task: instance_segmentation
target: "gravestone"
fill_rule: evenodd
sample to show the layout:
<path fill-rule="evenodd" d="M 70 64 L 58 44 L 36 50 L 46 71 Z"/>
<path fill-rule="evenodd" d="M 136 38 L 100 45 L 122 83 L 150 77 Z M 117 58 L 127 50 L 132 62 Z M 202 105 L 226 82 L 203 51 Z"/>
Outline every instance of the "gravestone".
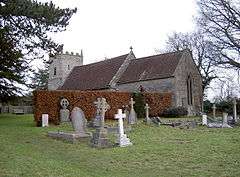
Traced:
<path fill-rule="evenodd" d="M 229 125 L 228 124 L 228 114 L 227 113 L 223 113 L 223 117 L 222 122 L 212 122 L 207 124 L 208 127 L 211 128 L 233 128 Z"/>
<path fill-rule="evenodd" d="M 48 125 L 49 115 L 47 114 L 42 114 L 42 127 L 47 127 Z"/>
<path fill-rule="evenodd" d="M 122 109 L 118 109 L 118 114 L 115 114 L 115 119 L 118 119 L 118 124 L 119 132 L 117 142 L 118 143 L 120 147 L 125 147 L 131 145 L 133 144 L 131 143 L 129 138 L 127 138 L 127 136 L 124 132 L 123 122 L 123 118 L 126 118 L 126 115 L 122 113 Z"/>
<path fill-rule="evenodd" d="M 96 128 L 96 132 L 93 133 L 93 136 L 91 142 L 92 142 L 92 146 L 98 148 L 104 148 L 109 147 L 111 146 L 109 142 L 108 133 L 107 128 L 105 128 L 105 114 L 108 109 L 110 109 L 110 107 L 108 103 L 107 103 L 105 98 L 102 98 L 98 101 L 100 101 L 99 108 L 101 118 L 100 123 L 100 127 L 98 127 Z"/>
<path fill-rule="evenodd" d="M 207 115 L 204 113 L 202 116 L 202 125 L 207 125 Z"/>
<path fill-rule="evenodd" d="M 146 112 L 146 116 L 144 122 L 145 120 L 146 124 L 150 124 L 152 122 L 150 118 L 149 117 L 149 110 L 150 108 L 148 104 L 146 102 L 145 108 Z"/>
<path fill-rule="evenodd" d="M 161 120 L 160 117 L 151 117 L 150 119 L 152 123 L 158 126 L 161 124 Z"/>
<path fill-rule="evenodd" d="M 101 121 L 100 109 L 101 103 L 101 98 L 97 98 L 97 101 L 94 102 L 94 104 L 96 107 L 96 112 L 95 117 L 93 121 L 93 126 L 96 127 L 100 127 Z"/>
<path fill-rule="evenodd" d="M 72 110 L 71 115 L 71 120 L 74 131 L 77 133 L 84 135 L 86 134 L 86 129 L 87 121 L 83 112 L 82 109 L 78 108 L 80 107 L 76 107 Z"/>
<path fill-rule="evenodd" d="M 137 115 L 134 109 L 134 106 L 133 105 L 135 104 L 135 100 L 134 102 L 132 97 L 129 103 L 130 103 L 130 112 L 128 118 L 128 123 L 132 125 L 133 124 L 137 123 Z"/>
<path fill-rule="evenodd" d="M 234 123 L 237 123 L 238 122 L 237 117 L 237 105 L 236 98 L 234 98 L 233 101 L 233 115 Z"/>
<path fill-rule="evenodd" d="M 62 108 L 60 110 L 60 121 L 63 122 L 69 122 L 70 121 L 69 118 L 70 113 L 68 109 L 67 108 L 69 105 L 69 103 L 67 99 L 66 98 L 62 98 L 64 99 L 61 99 L 60 104 Z"/>
<path fill-rule="evenodd" d="M 223 113 L 223 117 L 222 128 L 233 128 L 229 125 L 228 124 L 228 113 Z"/>
<path fill-rule="evenodd" d="M 215 120 L 216 116 L 216 106 L 214 102 L 212 109 L 213 111 L 213 117 Z"/>
<path fill-rule="evenodd" d="M 90 139 L 91 135 L 90 133 L 86 132 L 86 126 L 87 122 L 83 111 L 80 108 L 76 107 L 72 110 L 71 115 L 72 125 L 74 132 L 64 132 L 60 131 L 56 132 L 48 132 L 48 136 L 52 137 L 53 138 L 58 139 L 65 140 L 69 142 L 74 143 L 78 141 L 87 141 Z"/>

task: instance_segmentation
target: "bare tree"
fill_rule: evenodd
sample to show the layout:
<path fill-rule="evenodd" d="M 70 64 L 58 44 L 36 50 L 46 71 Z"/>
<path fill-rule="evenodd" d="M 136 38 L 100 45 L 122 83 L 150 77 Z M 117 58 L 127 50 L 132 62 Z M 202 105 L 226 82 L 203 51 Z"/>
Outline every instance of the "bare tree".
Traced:
<path fill-rule="evenodd" d="M 213 60 L 211 58 L 215 55 L 212 50 L 212 45 L 211 41 L 206 40 L 203 34 L 199 30 L 198 32 L 188 33 L 178 33 L 174 32 L 173 34 L 169 36 L 167 41 L 166 44 L 166 51 L 170 52 L 171 51 L 177 51 L 185 49 L 189 49 L 192 51 L 193 57 L 194 60 L 197 67 L 201 73 L 203 80 L 203 91 L 205 91 L 206 90 L 213 79 L 217 78 L 216 74 L 214 69 L 215 69 Z"/>
<path fill-rule="evenodd" d="M 213 58 L 215 63 L 226 68 L 233 68 L 239 70 L 240 68 L 240 5 L 239 0 L 198 0 L 199 10 L 200 8 L 199 15 L 200 15 L 198 20 L 199 28 L 202 28 L 206 33 L 211 41 L 213 46 L 214 52 L 219 54 L 218 57 Z"/>

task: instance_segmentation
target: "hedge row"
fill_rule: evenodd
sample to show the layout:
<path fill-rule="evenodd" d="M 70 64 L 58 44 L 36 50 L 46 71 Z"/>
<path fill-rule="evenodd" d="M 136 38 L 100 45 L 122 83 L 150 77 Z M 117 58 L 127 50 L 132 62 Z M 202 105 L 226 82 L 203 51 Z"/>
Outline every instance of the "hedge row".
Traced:
<path fill-rule="evenodd" d="M 122 108 L 123 105 L 128 105 L 131 97 L 131 93 L 122 92 L 96 91 L 34 91 L 34 118 L 37 126 L 41 126 L 41 114 L 49 114 L 49 122 L 55 124 L 59 124 L 60 118 L 59 113 L 61 108 L 60 103 L 61 98 L 67 98 L 70 104 L 68 108 L 71 111 L 75 107 L 80 107 L 84 112 L 87 119 L 93 119 L 95 114 L 96 110 L 94 105 L 94 101 L 96 101 L 98 97 L 102 97 L 106 98 L 107 102 L 112 107 L 106 113 L 106 119 L 113 119 L 115 114 L 117 113 L 117 109 Z M 150 115 L 155 116 L 171 106 L 171 102 L 172 94 L 170 93 L 144 93 L 144 97 L 151 108 L 150 111 Z"/>

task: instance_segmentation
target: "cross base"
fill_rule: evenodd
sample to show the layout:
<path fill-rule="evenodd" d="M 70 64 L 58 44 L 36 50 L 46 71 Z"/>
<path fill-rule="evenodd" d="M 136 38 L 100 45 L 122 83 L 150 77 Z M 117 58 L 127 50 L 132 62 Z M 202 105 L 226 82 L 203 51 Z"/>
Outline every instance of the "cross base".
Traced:
<path fill-rule="evenodd" d="M 117 141 L 117 145 L 118 143 L 120 147 L 124 147 L 132 145 L 132 142 L 131 144 L 129 137 L 128 139 L 126 134 L 123 134 L 121 137 L 120 135 Z"/>

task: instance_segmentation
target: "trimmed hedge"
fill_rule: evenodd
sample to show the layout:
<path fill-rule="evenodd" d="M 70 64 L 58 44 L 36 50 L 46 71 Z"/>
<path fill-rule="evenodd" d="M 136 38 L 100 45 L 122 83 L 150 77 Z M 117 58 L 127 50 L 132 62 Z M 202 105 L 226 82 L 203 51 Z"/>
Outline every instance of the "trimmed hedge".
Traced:
<path fill-rule="evenodd" d="M 114 114 L 116 114 L 118 109 L 122 108 L 123 105 L 128 105 L 131 97 L 131 93 L 123 92 L 98 91 L 45 91 L 39 90 L 33 92 L 34 98 L 34 118 L 37 126 L 41 126 L 41 115 L 45 113 L 49 115 L 49 122 L 58 125 L 60 122 L 60 118 L 59 113 L 61 108 L 60 101 L 62 97 L 67 98 L 70 104 L 68 108 L 71 111 L 75 107 L 80 107 L 84 112 L 87 119 L 92 119 L 95 115 L 96 109 L 94 105 L 94 101 L 96 101 L 98 97 L 102 97 L 106 98 L 107 102 L 112 107 L 106 113 L 105 119 L 114 119 Z M 156 116 L 164 110 L 171 106 L 172 94 L 170 93 L 144 93 L 144 98 L 151 108 L 150 111 L 150 115 Z"/>

